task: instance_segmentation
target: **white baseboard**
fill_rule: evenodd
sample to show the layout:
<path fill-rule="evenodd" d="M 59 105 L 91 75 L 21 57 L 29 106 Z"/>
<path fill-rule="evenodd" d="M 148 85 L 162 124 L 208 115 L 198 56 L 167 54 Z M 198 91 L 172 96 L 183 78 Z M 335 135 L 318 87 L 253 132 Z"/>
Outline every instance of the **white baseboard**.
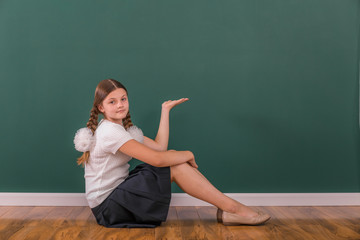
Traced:
<path fill-rule="evenodd" d="M 360 193 L 226 193 L 226 195 L 248 206 L 335 206 L 360 205 Z M 88 206 L 84 193 L 0 193 L 0 206 Z M 171 206 L 209 206 L 210 204 L 192 197 L 185 193 L 173 193 L 172 196 Z"/>

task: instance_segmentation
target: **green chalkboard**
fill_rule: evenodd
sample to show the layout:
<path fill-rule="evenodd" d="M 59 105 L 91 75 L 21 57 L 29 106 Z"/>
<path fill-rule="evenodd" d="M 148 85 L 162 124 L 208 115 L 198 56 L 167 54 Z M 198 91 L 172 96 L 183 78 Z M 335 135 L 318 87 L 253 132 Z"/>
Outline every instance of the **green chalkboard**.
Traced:
<path fill-rule="evenodd" d="M 14 0 L 0 2 L 0 97 L 2 114 L 0 122 L 1 142 L 0 192 L 84 192 L 83 168 L 76 166 L 76 159 L 81 154 L 74 149 L 73 138 L 77 129 L 84 127 L 88 119 L 97 82 L 107 78 L 117 79 L 128 88 L 132 120 L 149 137 L 154 138 L 158 127 L 162 102 L 187 96 L 189 101 L 172 110 L 170 120 L 170 149 L 193 151 L 202 172 L 223 192 L 360 192 L 359 122 L 359 1 L 351 0 L 224 0 L 139 1 L 39 0 L 34 1 Z M 174 186 L 173 192 L 181 191 Z"/>

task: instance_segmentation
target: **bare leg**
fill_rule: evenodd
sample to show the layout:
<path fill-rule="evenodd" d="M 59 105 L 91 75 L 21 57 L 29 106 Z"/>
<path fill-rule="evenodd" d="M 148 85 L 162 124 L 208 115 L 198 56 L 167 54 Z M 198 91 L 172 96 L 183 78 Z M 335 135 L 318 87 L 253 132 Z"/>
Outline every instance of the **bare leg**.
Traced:
<path fill-rule="evenodd" d="M 189 164 L 185 163 L 169 167 L 171 170 L 171 177 L 172 181 L 176 182 L 179 187 L 184 191 L 190 195 L 197 198 L 207 202 L 216 206 L 224 211 L 244 216 L 255 216 L 258 214 L 252 210 L 248 207 L 240 203 L 235 200 L 230 198 L 222 193 L 217 189 L 196 169 L 192 167 Z"/>

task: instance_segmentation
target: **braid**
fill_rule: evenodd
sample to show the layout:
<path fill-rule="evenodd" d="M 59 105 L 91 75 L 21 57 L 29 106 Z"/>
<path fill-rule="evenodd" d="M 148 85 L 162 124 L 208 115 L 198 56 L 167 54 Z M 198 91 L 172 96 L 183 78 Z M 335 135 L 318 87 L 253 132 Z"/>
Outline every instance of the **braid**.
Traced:
<path fill-rule="evenodd" d="M 99 112 L 96 106 L 91 109 L 90 116 L 89 120 L 87 124 L 87 128 L 88 128 L 92 131 L 93 135 L 98 125 L 98 118 Z M 86 162 L 87 164 L 90 154 L 90 152 L 88 151 L 86 152 L 84 152 L 82 156 L 79 159 L 78 157 L 77 164 L 79 165 L 83 165 L 83 167 Z"/>
<path fill-rule="evenodd" d="M 93 107 L 91 110 L 90 116 L 89 120 L 87 124 L 87 128 L 89 128 L 93 133 L 93 135 L 98 125 L 98 118 L 99 112 L 97 108 L 98 107 Z"/>
<path fill-rule="evenodd" d="M 123 123 L 124 127 L 126 130 L 132 126 L 133 126 L 133 124 L 131 120 L 130 113 L 129 111 L 126 116 L 123 120 Z"/>

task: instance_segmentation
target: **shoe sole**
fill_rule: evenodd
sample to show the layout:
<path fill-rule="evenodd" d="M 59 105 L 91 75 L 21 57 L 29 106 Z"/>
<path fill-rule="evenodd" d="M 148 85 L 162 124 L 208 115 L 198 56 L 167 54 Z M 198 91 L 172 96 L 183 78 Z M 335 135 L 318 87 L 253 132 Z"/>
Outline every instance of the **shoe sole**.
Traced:
<path fill-rule="evenodd" d="M 225 226 L 236 226 L 243 225 L 254 226 L 261 225 L 270 220 L 271 218 L 271 216 L 263 221 L 259 223 L 252 224 L 242 223 L 234 223 L 228 222 L 230 223 L 224 223 L 222 218 L 223 214 L 223 210 L 222 210 L 218 208 L 217 211 L 217 222 L 219 223 L 221 223 Z"/>
<path fill-rule="evenodd" d="M 242 226 L 240 225 L 247 226 L 256 226 L 265 224 L 265 223 L 271 219 L 271 217 L 269 217 L 269 218 L 259 223 L 250 224 L 244 223 L 223 223 L 224 226 Z"/>

